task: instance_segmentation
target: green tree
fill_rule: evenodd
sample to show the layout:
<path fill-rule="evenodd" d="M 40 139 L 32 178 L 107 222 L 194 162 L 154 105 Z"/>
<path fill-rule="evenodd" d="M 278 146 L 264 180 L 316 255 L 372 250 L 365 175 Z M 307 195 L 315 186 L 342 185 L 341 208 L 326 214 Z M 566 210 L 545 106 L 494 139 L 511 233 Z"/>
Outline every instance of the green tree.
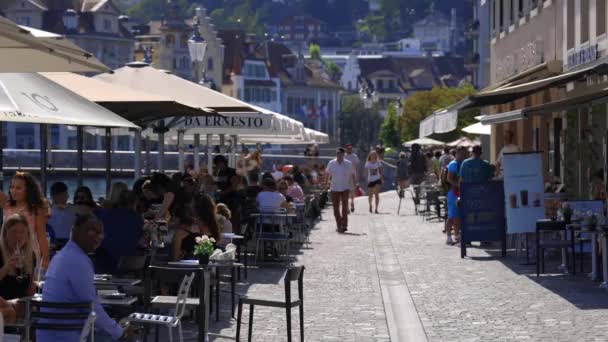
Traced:
<path fill-rule="evenodd" d="M 400 139 L 398 129 L 398 115 L 396 107 L 394 104 L 390 104 L 388 108 L 387 114 L 382 124 L 380 131 L 380 138 L 383 144 L 388 147 L 399 147 L 400 143 Z"/>
<path fill-rule="evenodd" d="M 369 151 L 370 146 L 374 146 L 378 141 L 378 135 L 382 122 L 382 118 L 377 107 L 369 109 L 365 107 L 364 103 L 358 95 L 351 95 L 343 98 L 340 116 L 340 143 L 351 143 L 360 149 L 365 152 Z"/>
<path fill-rule="evenodd" d="M 342 69 L 334 62 L 333 61 L 329 61 L 325 63 L 327 72 L 331 79 L 334 81 L 338 82 L 340 79 L 343 73 Z"/>
<path fill-rule="evenodd" d="M 454 88 L 436 87 L 429 91 L 423 91 L 415 93 L 409 97 L 404 102 L 401 124 L 401 138 L 405 141 L 416 139 L 419 135 L 419 126 L 420 122 L 437 110 L 448 106 L 468 96 L 472 95 L 477 91 L 470 85 L 466 85 L 462 87 Z M 461 136 L 466 135 L 460 130 L 475 121 L 474 117 L 479 114 L 479 110 L 470 110 L 459 113 L 458 120 L 458 126 L 455 131 L 439 135 L 433 137 L 444 141 L 454 140 Z"/>
<path fill-rule="evenodd" d="M 309 54 L 311 58 L 312 59 L 321 60 L 321 49 L 319 45 L 313 43 L 309 45 Z"/>

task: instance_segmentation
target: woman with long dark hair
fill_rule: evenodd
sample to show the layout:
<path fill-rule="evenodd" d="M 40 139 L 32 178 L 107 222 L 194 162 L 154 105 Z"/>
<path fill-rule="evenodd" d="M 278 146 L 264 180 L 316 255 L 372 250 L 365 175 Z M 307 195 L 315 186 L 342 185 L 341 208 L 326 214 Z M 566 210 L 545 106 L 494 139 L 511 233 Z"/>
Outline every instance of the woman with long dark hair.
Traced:
<path fill-rule="evenodd" d="M 174 233 L 172 247 L 172 260 L 192 259 L 197 237 L 204 235 L 212 237 L 217 241 L 220 241 L 219 227 L 217 221 L 215 203 L 207 194 L 197 194 L 190 199 L 187 204 L 176 211 L 179 223 Z"/>
<path fill-rule="evenodd" d="M 26 172 L 16 172 L 11 181 L 8 199 L 4 193 L 1 197 L 1 205 L 4 210 L 4 216 L 7 217 L 14 214 L 21 214 L 26 220 L 29 228 L 32 245 L 37 260 L 43 259 L 43 266 L 46 267 L 49 261 L 49 246 L 46 237 L 46 226 L 49 215 L 49 209 L 48 204 L 42 195 L 42 192 L 38 183 L 30 173 Z"/>

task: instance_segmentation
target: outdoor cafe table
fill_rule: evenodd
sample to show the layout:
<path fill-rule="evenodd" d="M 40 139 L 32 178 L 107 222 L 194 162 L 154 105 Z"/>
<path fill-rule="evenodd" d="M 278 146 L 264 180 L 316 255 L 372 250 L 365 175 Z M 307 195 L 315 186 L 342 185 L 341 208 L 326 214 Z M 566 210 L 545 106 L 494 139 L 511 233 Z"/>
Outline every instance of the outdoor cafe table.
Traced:
<path fill-rule="evenodd" d="M 124 286 L 128 287 L 140 285 L 142 281 L 139 279 L 123 278 L 119 278 L 110 276 L 102 275 L 95 275 L 94 280 L 94 286 L 114 286 L 119 287 Z"/>
<path fill-rule="evenodd" d="M 118 287 L 124 287 L 122 286 L 130 287 L 139 285 L 142 281 L 139 279 L 123 278 L 119 278 L 103 275 L 94 275 L 94 285 L 97 287 L 111 286 Z M 36 281 L 34 282 L 37 288 L 42 289 L 45 283 L 42 279 L 41 281 Z"/>
<path fill-rule="evenodd" d="M 100 302 L 102 306 L 131 306 L 137 302 L 137 298 L 130 296 L 126 296 L 122 298 L 107 298 L 103 296 L 99 296 Z M 28 300 L 40 301 L 44 300 L 42 294 L 38 293 L 31 297 L 26 297 L 19 300 L 20 302 L 24 302 Z"/>

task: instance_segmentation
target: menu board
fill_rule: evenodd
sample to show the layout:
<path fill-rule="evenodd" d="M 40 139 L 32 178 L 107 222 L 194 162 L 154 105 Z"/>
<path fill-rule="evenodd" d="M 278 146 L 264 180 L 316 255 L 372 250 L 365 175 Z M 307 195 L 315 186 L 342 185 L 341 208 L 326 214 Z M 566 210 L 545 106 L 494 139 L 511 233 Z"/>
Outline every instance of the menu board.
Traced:
<path fill-rule="evenodd" d="M 492 182 L 474 183 L 462 183 L 460 187 L 460 207 L 462 219 L 461 232 L 461 257 L 466 256 L 466 243 L 474 241 L 502 241 L 503 256 L 506 255 L 505 211 L 504 194 L 503 181 L 490 181 Z"/>
<path fill-rule="evenodd" d="M 536 231 L 536 221 L 545 218 L 544 197 L 544 190 L 542 162 L 542 154 L 535 152 L 533 153 L 521 153 L 505 154 L 503 157 L 504 179 L 504 191 L 506 207 L 507 229 L 507 233 L 532 233 Z"/>

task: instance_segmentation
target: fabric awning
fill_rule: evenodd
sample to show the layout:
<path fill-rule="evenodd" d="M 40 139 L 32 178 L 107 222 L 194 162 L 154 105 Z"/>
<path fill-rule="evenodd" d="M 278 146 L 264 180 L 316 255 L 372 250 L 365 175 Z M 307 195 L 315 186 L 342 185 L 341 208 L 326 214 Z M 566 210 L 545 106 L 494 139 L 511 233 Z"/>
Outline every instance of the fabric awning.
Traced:
<path fill-rule="evenodd" d="M 419 137 L 421 138 L 435 134 L 447 133 L 456 129 L 458 125 L 458 115 L 460 110 L 465 108 L 471 104 L 470 98 L 465 98 L 447 107 L 438 110 L 421 122 L 419 128 Z"/>
<path fill-rule="evenodd" d="M 435 121 L 434 115 L 432 115 L 420 122 L 419 127 L 419 138 L 423 138 L 432 135 L 434 131 L 434 127 Z"/>
<path fill-rule="evenodd" d="M 466 108 L 501 104 L 515 100 L 546 88 L 563 84 L 573 81 L 592 73 L 603 73 L 608 72 L 608 64 L 604 63 L 588 67 L 583 69 L 562 74 L 555 76 L 516 85 L 503 87 L 493 90 L 476 94 L 469 97 L 471 104 Z"/>
<path fill-rule="evenodd" d="M 80 48 L 63 36 L 27 27 L 20 26 L 5 18 L 0 16 L 0 72 L 16 73 L 25 72 L 62 72 L 66 71 L 79 72 L 108 72 L 112 70 L 106 66 L 89 53 Z"/>
<path fill-rule="evenodd" d="M 519 109 L 517 110 L 500 113 L 484 116 L 481 121 L 482 125 L 488 125 L 511 122 L 524 119 L 526 116 L 526 109 Z"/>
<path fill-rule="evenodd" d="M 113 127 L 138 128 L 138 126 L 108 110 L 96 104 L 36 73 L 0 73 L 0 121 L 51 124 L 92 126 L 101 127 Z"/>
<path fill-rule="evenodd" d="M 133 62 L 124 67 L 114 70 L 114 74 L 103 74 L 95 76 L 95 78 L 114 84 L 116 84 L 148 93 L 164 96 L 168 97 L 182 104 L 195 108 L 203 108 L 213 110 L 221 114 L 226 113 L 260 113 L 248 104 L 216 91 L 171 74 L 154 68 L 145 63 L 137 62 Z"/>
<path fill-rule="evenodd" d="M 41 75 L 93 102 L 97 103 L 130 121 L 142 124 L 172 116 L 202 116 L 215 114 L 202 108 L 194 108 L 177 102 L 166 96 L 147 93 L 102 81 L 98 79 L 65 72 L 67 73 L 41 73 Z"/>
<path fill-rule="evenodd" d="M 481 120 L 482 124 L 487 125 L 510 122 L 512 121 L 521 120 L 533 115 L 539 115 L 566 110 L 585 104 L 590 104 L 608 102 L 608 87 L 598 90 L 589 91 L 580 95 L 540 105 L 507 112 L 484 116 Z"/>

